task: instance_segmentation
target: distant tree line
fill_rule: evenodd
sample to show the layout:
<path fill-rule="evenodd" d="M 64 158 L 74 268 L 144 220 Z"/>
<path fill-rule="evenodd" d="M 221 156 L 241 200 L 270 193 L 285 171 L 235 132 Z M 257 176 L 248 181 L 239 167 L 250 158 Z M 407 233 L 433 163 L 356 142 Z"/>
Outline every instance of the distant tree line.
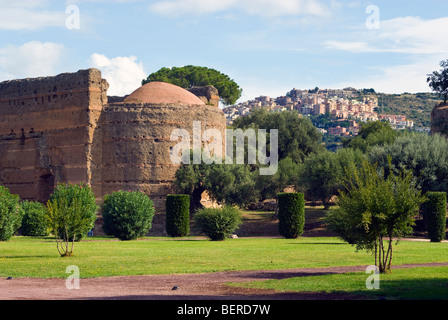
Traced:
<path fill-rule="evenodd" d="M 331 199 L 343 189 L 343 183 L 348 168 L 359 168 L 363 160 L 367 160 L 383 169 L 397 174 L 403 170 L 411 170 L 417 186 L 422 192 L 433 191 L 448 191 L 448 140 L 439 135 L 405 131 L 395 131 L 387 122 L 379 121 L 362 124 L 359 136 L 343 139 L 343 148 L 333 152 L 326 149 L 322 141 L 322 136 L 307 117 L 299 117 L 297 112 L 291 111 L 272 113 L 262 108 L 251 112 L 248 116 L 238 118 L 233 126 L 244 130 L 250 128 L 279 129 L 279 166 L 276 174 L 272 176 L 260 176 L 257 165 L 240 164 L 226 165 L 182 165 L 176 174 L 176 184 L 178 191 L 192 195 L 192 211 L 199 207 L 202 193 L 206 190 L 213 199 L 220 203 L 226 203 L 243 207 L 260 200 L 275 198 L 276 194 L 288 186 L 293 186 L 296 190 L 305 192 L 307 199 L 321 201 L 328 207 Z"/>
<path fill-rule="evenodd" d="M 241 129 L 254 128 L 279 129 L 279 163 L 277 173 L 272 176 L 260 176 L 256 165 L 241 164 L 225 165 L 183 165 L 176 173 L 176 183 L 179 192 L 192 195 L 192 213 L 200 207 L 201 193 L 206 190 L 217 203 L 244 207 L 264 199 L 278 199 L 278 195 L 287 187 L 293 187 L 295 191 L 305 194 L 307 200 L 321 200 L 327 210 L 333 202 L 338 209 L 328 211 L 326 220 L 330 228 L 338 233 L 341 238 L 361 249 L 371 251 L 375 257 L 375 263 L 381 272 L 390 272 L 392 262 L 394 239 L 399 239 L 412 233 L 414 225 L 429 192 L 448 192 L 448 141 L 445 137 L 423 133 L 393 130 L 389 123 L 381 121 L 366 123 L 362 125 L 358 136 L 343 140 L 343 148 L 333 152 L 326 149 L 322 143 L 322 136 L 312 124 L 310 118 L 302 117 L 292 110 L 274 114 L 260 108 L 234 122 L 234 126 Z M 437 218 L 427 221 L 439 221 L 437 225 L 427 230 L 445 230 L 446 209 L 441 212 L 437 206 Z M 445 238 L 444 234 L 436 239 Z"/>

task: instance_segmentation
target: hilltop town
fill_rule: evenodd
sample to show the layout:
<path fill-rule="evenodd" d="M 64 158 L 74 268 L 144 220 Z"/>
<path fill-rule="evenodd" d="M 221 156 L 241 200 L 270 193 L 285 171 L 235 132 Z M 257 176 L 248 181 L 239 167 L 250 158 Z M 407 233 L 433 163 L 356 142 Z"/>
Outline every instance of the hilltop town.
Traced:
<path fill-rule="evenodd" d="M 224 108 L 224 112 L 227 120 L 227 125 L 232 125 L 234 120 L 241 116 L 246 116 L 253 108 L 265 108 L 273 112 L 278 112 L 286 110 L 296 110 L 301 115 L 313 118 L 326 115 L 334 124 L 326 128 L 318 127 L 318 129 L 321 133 L 336 136 L 353 136 L 357 135 L 359 131 L 360 123 L 381 120 L 389 121 L 393 128 L 399 130 L 414 127 L 414 122 L 403 115 L 381 114 L 377 113 L 378 107 L 378 98 L 373 89 L 359 91 L 353 88 L 337 89 L 321 89 L 317 88 L 310 90 L 302 90 L 294 88 L 284 96 L 273 98 L 266 96 L 261 96 L 254 99 Z"/>

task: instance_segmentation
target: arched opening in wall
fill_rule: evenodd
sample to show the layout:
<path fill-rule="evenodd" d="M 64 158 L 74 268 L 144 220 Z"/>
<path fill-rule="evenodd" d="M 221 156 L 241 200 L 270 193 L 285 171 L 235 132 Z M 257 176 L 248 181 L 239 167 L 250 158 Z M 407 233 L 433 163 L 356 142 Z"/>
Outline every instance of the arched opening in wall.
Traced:
<path fill-rule="evenodd" d="M 38 201 L 45 204 L 49 199 L 54 190 L 55 177 L 53 175 L 49 174 L 45 174 L 40 177 L 38 183 Z"/>

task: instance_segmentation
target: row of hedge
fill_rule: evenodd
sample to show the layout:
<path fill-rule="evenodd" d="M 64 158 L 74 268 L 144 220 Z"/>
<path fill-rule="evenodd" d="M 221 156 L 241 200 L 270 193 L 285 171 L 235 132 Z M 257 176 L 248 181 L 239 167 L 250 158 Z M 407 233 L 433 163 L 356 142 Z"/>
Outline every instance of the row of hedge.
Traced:
<path fill-rule="evenodd" d="M 97 212 L 101 209 L 103 220 L 103 231 L 107 234 L 123 240 L 133 240 L 146 235 L 151 228 L 155 210 L 152 200 L 145 193 L 137 191 L 119 191 L 106 195 L 102 207 L 98 207 L 95 201 L 95 197 L 90 187 L 83 185 L 60 184 L 55 189 L 46 206 L 37 202 L 23 201 L 16 195 L 11 194 L 7 188 L 0 186 L 0 241 L 7 241 L 20 229 L 20 233 L 25 236 L 47 236 L 51 233 L 63 241 L 81 241 L 94 226 L 97 216 Z M 225 207 L 221 209 L 201 209 L 195 215 L 195 220 L 204 232 L 213 240 L 223 240 L 241 224 L 241 212 L 233 207 Z M 189 209 L 190 199 L 188 195 L 169 195 L 166 201 L 167 223 L 166 227 L 168 234 L 174 237 L 181 237 L 189 235 Z M 70 255 L 65 248 L 60 253 Z"/>
<path fill-rule="evenodd" d="M 194 219 L 201 231 L 207 235 L 212 241 L 221 241 L 226 239 L 242 222 L 242 215 L 239 209 L 234 207 L 226 206 L 222 208 L 203 208 L 196 211 L 194 215 Z M 166 201 L 166 230 L 168 234 L 173 237 L 183 237 L 188 235 L 190 230 L 190 199 L 189 195 L 168 195 Z"/>
<path fill-rule="evenodd" d="M 77 225 L 82 221 L 86 227 L 77 230 L 76 239 L 81 240 L 93 227 L 99 207 L 95 203 L 95 198 L 92 191 L 89 187 L 81 185 L 58 185 L 50 199 L 52 211 L 37 202 L 25 201 L 21 202 L 19 196 L 10 194 L 7 188 L 0 186 L 0 241 L 6 241 L 20 228 L 21 234 L 27 236 L 48 236 L 50 228 L 48 224 L 50 214 L 58 210 L 64 212 L 63 216 L 65 220 L 74 212 L 76 207 L 82 212 Z M 105 196 L 102 208 L 103 222 L 103 229 L 105 233 L 123 240 L 131 240 L 145 235 L 150 231 L 155 211 L 153 202 L 145 193 L 136 191 L 119 191 Z M 218 209 L 212 208 L 204 208 L 197 211 L 193 217 L 201 230 L 212 240 L 223 240 L 234 231 L 241 223 L 241 212 L 232 206 Z M 305 202 L 303 193 L 279 193 L 278 200 L 279 232 L 284 238 L 296 238 L 303 233 L 305 222 Z M 430 240 L 437 243 L 445 238 L 446 226 L 446 209 L 447 197 L 445 192 L 428 192 L 427 195 L 428 201 L 421 207 Z M 186 195 L 168 195 L 166 201 L 166 232 L 173 237 L 183 237 L 188 235 L 190 231 L 190 197 Z M 67 237 L 71 238 L 76 235 L 68 228 L 63 229 L 59 227 L 59 237 Z M 60 225 L 64 225 L 65 221 L 58 221 Z"/>
<path fill-rule="evenodd" d="M 109 234 L 124 240 L 135 239 L 144 235 L 149 231 L 155 211 L 153 203 L 147 195 L 141 192 L 129 192 L 119 191 L 105 196 L 103 207 L 97 206 L 94 195 L 90 187 L 82 185 L 59 184 L 52 194 L 46 206 L 38 202 L 21 201 L 19 196 L 10 193 L 7 188 L 0 186 L 0 241 L 7 241 L 19 231 L 22 236 L 47 236 L 51 233 L 60 239 L 80 241 L 87 233 L 93 229 L 98 210 L 102 209 L 105 233 Z"/>
<path fill-rule="evenodd" d="M 102 209 L 103 221 L 103 229 L 105 233 L 123 240 L 131 240 L 145 235 L 150 230 L 154 212 L 153 203 L 147 195 L 141 192 L 133 192 L 119 191 L 105 196 Z M 21 226 L 21 234 L 27 236 L 47 236 L 49 232 L 46 207 L 38 202 L 25 201 L 20 205 L 19 197 L 9 194 L 8 189 L 2 188 L 0 192 L 3 206 L 8 207 L 10 212 L 16 210 L 18 214 L 9 215 L 11 221 L 15 217 L 14 222 L 6 224 L 9 228 L 1 228 L 0 239 L 4 241 L 9 239 Z M 241 223 L 241 214 L 239 210 L 233 207 L 225 207 L 220 209 L 212 208 L 204 208 L 197 211 L 194 218 L 201 230 L 212 240 L 223 240 L 234 231 Z M 279 194 L 279 228 L 281 235 L 287 238 L 295 238 L 302 234 L 305 220 L 304 215 L 304 194 Z M 86 213 L 86 218 L 90 221 L 82 231 L 75 235 L 77 240 L 81 240 L 93 226 L 96 216 L 96 207 L 93 194 L 88 187 L 79 186 L 61 185 L 55 191 L 50 200 L 60 204 L 64 202 L 66 207 L 76 199 L 82 204 L 83 209 Z M 188 195 L 168 195 L 166 201 L 166 232 L 173 237 L 183 237 L 188 235 L 190 231 L 190 199 Z M 60 237 L 72 238 L 73 234 L 69 231 L 67 235 L 60 234 Z M 23 217 L 20 224 L 20 217 Z"/>
<path fill-rule="evenodd" d="M 233 232 L 241 223 L 241 212 L 236 208 L 226 206 L 222 208 L 203 208 L 198 210 L 195 214 L 194 218 L 200 229 L 212 240 L 223 240 Z M 279 228 L 280 234 L 286 238 L 298 238 L 303 232 L 305 221 L 305 203 L 304 194 L 300 193 L 282 193 L 278 195 L 279 215 Z M 188 195 L 168 195 L 166 202 L 166 230 L 169 235 L 173 237 L 182 237 L 188 235 L 190 228 L 190 199 Z"/>
<path fill-rule="evenodd" d="M 282 236 L 286 238 L 298 238 L 303 232 L 305 224 L 305 201 L 303 193 L 278 193 L 278 202 L 279 231 Z M 195 215 L 195 219 L 203 231 L 213 240 L 222 240 L 234 230 L 241 222 L 241 216 L 230 208 L 222 209 L 202 209 Z M 423 204 L 422 209 L 425 225 L 431 242 L 439 242 L 445 239 L 447 214 L 447 195 L 443 192 L 428 192 L 427 195 L 428 200 Z M 170 195 L 167 199 L 167 220 L 166 224 L 168 234 L 172 236 L 184 236 L 188 234 L 189 228 L 189 197 L 186 195 Z"/>

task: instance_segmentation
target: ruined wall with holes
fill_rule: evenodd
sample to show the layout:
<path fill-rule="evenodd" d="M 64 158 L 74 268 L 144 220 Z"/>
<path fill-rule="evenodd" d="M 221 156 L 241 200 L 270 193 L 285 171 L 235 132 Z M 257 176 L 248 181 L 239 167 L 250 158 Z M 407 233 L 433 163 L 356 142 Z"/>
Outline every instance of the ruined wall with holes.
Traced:
<path fill-rule="evenodd" d="M 431 133 L 434 134 L 438 133 L 443 135 L 448 136 L 448 105 L 444 104 L 445 103 L 441 103 L 438 105 L 432 110 L 431 115 Z"/>
<path fill-rule="evenodd" d="M 219 107 L 219 101 L 220 99 L 218 90 L 213 86 L 209 85 L 209 86 L 198 87 L 194 87 L 187 89 L 190 92 L 194 94 L 199 97 L 202 101 L 208 105 L 212 105 L 218 107 Z"/>
<path fill-rule="evenodd" d="M 93 134 L 103 106 L 107 101 L 107 82 L 101 78 L 101 74 L 98 70 L 90 69 L 71 74 L 63 74 L 53 77 L 7 81 L 0 83 L 0 183 L 25 199 L 36 200 L 45 202 L 56 184 L 60 182 L 91 183 L 91 165 L 93 138 Z"/>
<path fill-rule="evenodd" d="M 174 191 L 172 184 L 178 166 L 172 164 L 170 157 L 170 150 L 177 142 L 170 142 L 170 134 L 174 129 L 187 129 L 193 137 L 193 121 L 202 121 L 202 131 L 211 128 L 219 129 L 224 140 L 226 124 L 223 112 L 211 103 L 204 105 L 126 103 L 120 98 L 115 99 L 113 103 L 108 103 L 107 92 L 108 84 L 101 76 L 100 70 L 90 69 L 53 77 L 8 81 L 0 83 L 0 183 L 23 198 L 45 202 L 57 183 L 85 183 L 91 186 L 100 203 L 104 195 L 119 190 L 142 190 L 150 196 L 159 212 L 164 211 L 166 195 Z M 220 98 L 213 96 L 215 100 Z"/>
<path fill-rule="evenodd" d="M 170 136 L 173 130 L 181 128 L 188 130 L 192 140 L 193 136 L 193 121 L 201 121 L 202 125 L 201 132 L 213 128 L 219 130 L 224 138 L 225 130 L 225 120 L 220 109 L 209 105 L 190 105 L 174 104 L 164 105 L 125 103 L 113 103 L 106 106 L 102 115 L 98 132 L 102 137 L 101 141 L 102 167 L 102 193 L 107 194 L 116 190 L 140 190 L 150 195 L 157 208 L 164 210 L 165 200 L 166 195 L 174 192 L 172 184 L 178 165 L 173 164 L 170 157 L 170 150 L 179 142 L 170 142 Z"/>

